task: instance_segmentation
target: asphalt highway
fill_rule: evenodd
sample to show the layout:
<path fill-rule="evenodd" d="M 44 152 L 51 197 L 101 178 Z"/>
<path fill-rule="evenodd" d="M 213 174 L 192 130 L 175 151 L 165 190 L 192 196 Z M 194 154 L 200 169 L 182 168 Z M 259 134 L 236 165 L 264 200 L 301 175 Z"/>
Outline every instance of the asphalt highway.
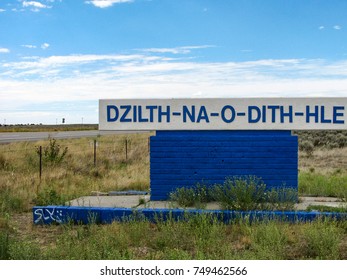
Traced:
<path fill-rule="evenodd" d="M 68 131 L 46 132 L 12 132 L 0 133 L 0 144 L 15 142 L 26 141 L 35 141 L 44 140 L 49 138 L 60 139 L 76 138 L 91 137 L 95 137 L 99 135 L 106 135 L 123 134 L 127 134 L 142 133 L 145 131 L 109 131 L 89 130 L 84 131 Z"/>

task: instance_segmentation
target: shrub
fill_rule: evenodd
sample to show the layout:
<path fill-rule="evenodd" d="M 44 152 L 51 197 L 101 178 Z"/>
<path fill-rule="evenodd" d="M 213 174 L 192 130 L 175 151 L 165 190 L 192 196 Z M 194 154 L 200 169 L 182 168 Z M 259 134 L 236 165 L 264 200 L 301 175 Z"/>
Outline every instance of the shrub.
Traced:
<path fill-rule="evenodd" d="M 169 198 L 170 196 L 170 200 L 177 202 L 180 206 L 186 207 L 190 207 L 194 205 L 195 203 L 195 193 L 193 187 L 181 187 L 183 188 L 179 188 L 174 191 L 170 193 Z"/>
<path fill-rule="evenodd" d="M 242 177 L 235 177 L 227 178 L 223 184 L 214 186 L 212 195 L 214 199 L 220 203 L 222 208 L 230 210 L 250 210 L 259 208 L 259 205 L 264 202 L 264 194 L 266 189 L 266 185 L 260 179 L 255 176 L 244 176 Z"/>
<path fill-rule="evenodd" d="M 174 191 L 170 193 L 170 200 L 175 201 L 181 206 L 186 207 L 190 207 L 194 206 L 203 207 L 206 203 L 210 201 L 211 199 L 209 195 L 208 187 L 204 184 L 203 183 L 199 183 L 195 186 L 191 187 L 185 187 L 179 188 Z"/>
<path fill-rule="evenodd" d="M 294 209 L 294 205 L 298 200 L 298 192 L 294 189 L 286 187 L 283 187 L 279 188 L 274 188 L 270 190 L 265 193 L 265 197 L 266 205 L 268 206 L 269 210 L 281 210 L 281 211 Z"/>
<path fill-rule="evenodd" d="M 55 205 L 64 205 L 67 199 L 61 195 L 59 195 L 55 189 L 51 188 L 47 188 L 38 193 L 38 194 L 35 200 L 34 201 L 35 204 L 40 206 Z"/>
<path fill-rule="evenodd" d="M 294 189 L 287 187 L 276 188 L 267 190 L 265 185 L 261 179 L 255 176 L 243 176 L 241 177 L 231 177 L 226 179 L 222 185 L 207 186 L 204 184 L 198 184 L 193 187 L 189 187 L 179 188 L 170 194 L 170 199 L 177 202 L 181 207 L 191 207 L 204 208 L 209 201 L 217 201 L 223 209 L 232 210 L 290 210 L 294 209 L 294 205 L 298 200 L 298 192 Z"/>
<path fill-rule="evenodd" d="M 329 149 L 336 148 L 342 148 L 347 146 L 347 132 L 342 130 L 333 130 L 329 131 L 323 130 L 325 131 L 294 131 L 299 137 L 299 146 L 300 150 L 305 151 L 304 145 L 305 146 L 312 144 L 314 148 L 325 148 Z"/>
<path fill-rule="evenodd" d="M 347 135 L 338 135 L 336 139 L 337 143 L 339 147 L 340 148 L 347 147 Z"/>
<path fill-rule="evenodd" d="M 43 146 L 42 157 L 43 161 L 48 162 L 52 164 L 58 164 L 62 162 L 68 151 L 68 148 L 66 147 L 62 149 L 60 145 L 57 144 L 56 139 L 50 138 L 49 141 L 49 145 L 44 147 Z M 41 148 L 37 147 L 37 154 L 40 154 L 40 149 Z"/>
<path fill-rule="evenodd" d="M 312 144 L 313 143 L 307 140 L 305 140 L 299 143 L 299 150 L 304 151 L 308 157 L 311 157 L 313 155 L 314 149 L 314 145 Z"/>

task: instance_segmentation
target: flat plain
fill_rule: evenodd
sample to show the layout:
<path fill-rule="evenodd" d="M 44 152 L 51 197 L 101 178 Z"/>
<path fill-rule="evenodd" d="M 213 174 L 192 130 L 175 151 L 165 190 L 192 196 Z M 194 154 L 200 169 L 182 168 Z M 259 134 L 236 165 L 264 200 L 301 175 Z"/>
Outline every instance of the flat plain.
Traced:
<path fill-rule="evenodd" d="M 60 204 L 80 196 L 89 195 L 94 191 L 103 192 L 122 190 L 149 190 L 149 139 L 151 132 L 142 134 L 101 136 L 89 138 L 58 140 L 53 139 L 34 142 L 22 142 L 0 145 L 0 259 L 7 259 L 347 259 L 347 221 L 320 220 L 310 223 L 297 223 L 293 224 L 276 221 L 250 223 L 244 220 L 239 220 L 229 224 L 222 224 L 206 215 L 177 222 L 171 221 L 159 222 L 154 224 L 147 221 L 132 221 L 107 225 L 76 225 L 72 224 L 44 226 L 33 226 L 31 208 L 35 205 Z M 313 145 L 313 151 L 308 148 L 301 148 L 299 154 L 299 195 L 309 195 L 337 196 L 345 201 L 347 197 L 347 146 L 338 147 L 330 140 L 329 145 Z M 38 150 L 41 145 L 43 151 L 42 170 L 40 179 Z M 338 132 L 333 139 L 342 139 Z"/>

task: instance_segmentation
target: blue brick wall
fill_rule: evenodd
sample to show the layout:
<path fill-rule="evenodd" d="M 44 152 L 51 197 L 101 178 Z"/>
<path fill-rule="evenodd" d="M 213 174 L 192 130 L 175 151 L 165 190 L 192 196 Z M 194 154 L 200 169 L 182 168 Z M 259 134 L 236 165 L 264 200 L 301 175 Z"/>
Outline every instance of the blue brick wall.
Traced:
<path fill-rule="evenodd" d="M 229 176 L 254 175 L 261 178 L 268 187 L 279 187 L 284 186 L 298 188 L 298 141 L 297 136 L 292 136 L 290 131 L 157 131 L 156 136 L 152 136 L 150 142 L 150 174 L 151 200 L 167 200 L 170 192 L 180 187 L 193 186 L 197 183 L 203 181 L 210 184 L 221 183 Z"/>

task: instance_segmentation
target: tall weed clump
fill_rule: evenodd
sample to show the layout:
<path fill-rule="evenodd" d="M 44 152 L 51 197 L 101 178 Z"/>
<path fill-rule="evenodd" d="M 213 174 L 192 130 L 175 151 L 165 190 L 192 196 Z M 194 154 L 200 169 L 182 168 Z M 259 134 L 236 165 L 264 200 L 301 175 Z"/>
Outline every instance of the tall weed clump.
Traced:
<path fill-rule="evenodd" d="M 261 179 L 255 176 L 245 176 L 243 177 L 235 177 L 227 178 L 222 185 L 218 185 L 214 186 L 212 193 L 214 200 L 220 203 L 221 207 L 228 210 L 248 210 L 257 209 L 265 200 L 265 196 L 266 186 L 261 180 Z"/>
<path fill-rule="evenodd" d="M 270 210 L 279 210 L 277 211 L 293 210 L 296 202 L 298 202 L 298 191 L 295 189 L 287 187 L 281 187 L 277 188 L 274 188 L 265 192 L 265 201 L 263 204 L 262 208 Z"/>
<path fill-rule="evenodd" d="M 197 183 L 195 186 L 178 188 L 178 189 L 170 193 L 169 198 L 170 196 L 170 200 L 177 202 L 180 206 L 186 207 L 190 207 L 195 206 L 199 208 L 204 208 L 206 204 L 207 203 L 211 201 L 212 199 L 209 189 L 207 185 L 203 183 Z"/>
<path fill-rule="evenodd" d="M 263 222 L 256 223 L 252 226 L 247 226 L 249 233 L 251 246 L 249 254 L 251 254 L 252 258 L 259 259 L 268 259 L 272 260 L 277 259 L 277 260 L 286 259 L 287 246 L 288 242 L 288 238 L 286 230 L 284 225 L 279 222 L 275 221 L 261 221 Z"/>
<path fill-rule="evenodd" d="M 14 193 L 13 192 L 9 187 L 3 187 L 5 188 L 0 188 L 0 213 L 9 213 L 18 212 L 22 210 L 23 210 L 24 201 Z"/>
<path fill-rule="evenodd" d="M 227 210 L 290 210 L 294 209 L 294 205 L 298 200 L 298 194 L 296 190 L 292 188 L 283 186 L 283 187 L 268 189 L 260 177 L 252 176 L 243 176 L 239 177 L 236 176 L 227 178 L 226 179 L 223 184 L 218 184 L 210 186 L 199 183 L 195 186 L 179 188 L 170 193 L 170 199 L 176 202 L 183 207 L 188 207 L 205 208 L 208 202 L 215 201 L 220 204 L 221 208 Z"/>
<path fill-rule="evenodd" d="M 314 259 L 322 259 L 329 260 L 338 259 L 340 255 L 339 248 L 343 231 L 340 227 L 338 227 L 336 222 L 332 220 L 326 219 L 320 219 L 318 220 L 306 225 L 303 229 L 303 237 L 305 244 L 303 248 L 307 258 Z"/>
<path fill-rule="evenodd" d="M 69 198 L 65 195 L 59 194 L 55 187 L 51 187 L 49 186 L 39 192 L 38 192 L 37 196 L 34 200 L 34 203 L 37 205 L 43 206 L 52 205 L 65 205 L 66 202 Z"/>
<path fill-rule="evenodd" d="M 338 197 L 346 201 L 347 197 L 347 174 L 341 173 L 333 173 L 325 175 L 311 172 L 299 172 L 299 190 L 300 194 L 305 195 L 329 196 Z"/>
<path fill-rule="evenodd" d="M 66 155 L 68 151 L 68 147 L 66 147 L 62 148 L 59 144 L 58 145 L 56 139 L 52 138 L 49 138 L 49 144 L 46 146 L 42 147 L 42 158 L 44 162 L 47 162 L 51 164 L 58 164 L 62 162 Z M 40 153 L 40 147 L 37 147 L 36 151 L 39 156 Z"/>

